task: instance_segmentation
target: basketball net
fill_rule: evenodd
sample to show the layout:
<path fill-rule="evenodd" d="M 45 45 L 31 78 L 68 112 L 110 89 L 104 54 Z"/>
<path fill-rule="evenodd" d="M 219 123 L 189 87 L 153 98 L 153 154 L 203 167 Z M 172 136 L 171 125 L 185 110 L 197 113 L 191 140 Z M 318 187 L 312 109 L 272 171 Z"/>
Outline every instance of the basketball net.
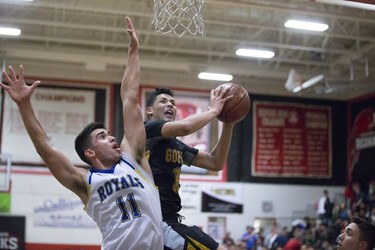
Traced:
<path fill-rule="evenodd" d="M 154 0 L 153 20 L 152 21 L 155 31 L 164 34 L 175 33 L 178 37 L 182 37 L 184 34 L 189 33 L 194 36 L 198 34 L 203 36 L 205 33 L 204 24 L 201 11 L 203 6 L 204 0 Z"/>

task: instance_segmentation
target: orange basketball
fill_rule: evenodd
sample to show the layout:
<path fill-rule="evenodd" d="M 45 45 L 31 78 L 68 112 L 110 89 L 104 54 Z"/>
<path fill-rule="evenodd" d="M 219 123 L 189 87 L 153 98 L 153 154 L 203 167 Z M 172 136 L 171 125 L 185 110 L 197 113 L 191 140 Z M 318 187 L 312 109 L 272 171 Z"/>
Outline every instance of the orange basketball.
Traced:
<path fill-rule="evenodd" d="M 233 95 L 233 98 L 225 102 L 224 106 L 221 113 L 217 117 L 219 121 L 226 122 L 238 122 L 244 119 L 248 113 L 250 109 L 250 98 L 247 90 L 240 85 L 235 83 L 224 83 L 217 88 L 230 88 L 228 92 L 226 93 L 225 97 L 228 96 Z"/>

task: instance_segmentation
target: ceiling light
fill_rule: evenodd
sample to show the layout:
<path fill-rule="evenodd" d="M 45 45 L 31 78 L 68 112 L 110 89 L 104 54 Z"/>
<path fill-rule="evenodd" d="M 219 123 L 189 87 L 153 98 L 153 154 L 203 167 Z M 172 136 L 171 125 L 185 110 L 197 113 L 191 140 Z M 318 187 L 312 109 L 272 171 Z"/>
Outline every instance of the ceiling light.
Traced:
<path fill-rule="evenodd" d="M 15 36 L 19 36 L 21 34 L 21 30 L 17 28 L 1 27 L 0 25 L 0 35 Z"/>
<path fill-rule="evenodd" d="M 267 50 L 249 49 L 245 49 L 241 48 L 241 49 L 236 50 L 236 55 L 250 57 L 262 58 L 266 58 L 268 59 L 274 57 L 275 53 L 272 51 Z"/>
<path fill-rule="evenodd" d="M 318 31 L 322 32 L 323 31 L 327 30 L 329 27 L 327 24 L 321 23 L 312 22 L 295 20 L 287 20 L 289 21 L 285 22 L 284 26 L 288 28 L 301 29 L 305 30 Z"/>
<path fill-rule="evenodd" d="M 320 81 L 324 78 L 324 75 L 322 74 L 320 74 L 306 81 L 305 81 L 300 85 L 293 88 L 292 91 L 294 93 L 296 93 L 300 91 L 308 88 L 314 85 Z"/>
<path fill-rule="evenodd" d="M 374 11 L 375 9 L 375 5 L 370 1 L 352 1 L 334 0 L 316 0 L 316 2 L 321 2 L 323 3 L 334 4 L 349 7 L 357 8 Z"/>
<path fill-rule="evenodd" d="M 200 79 L 207 80 L 226 81 L 231 81 L 233 78 L 233 76 L 228 74 L 210 73 L 208 72 L 202 72 L 198 74 L 198 78 Z"/>
<path fill-rule="evenodd" d="M 296 93 L 300 91 L 308 88 L 319 82 L 324 79 L 324 74 L 321 74 L 309 79 L 305 81 L 300 74 L 296 72 L 296 70 L 292 68 L 289 72 L 287 80 L 286 79 L 285 85 L 286 89 L 294 93 Z"/>

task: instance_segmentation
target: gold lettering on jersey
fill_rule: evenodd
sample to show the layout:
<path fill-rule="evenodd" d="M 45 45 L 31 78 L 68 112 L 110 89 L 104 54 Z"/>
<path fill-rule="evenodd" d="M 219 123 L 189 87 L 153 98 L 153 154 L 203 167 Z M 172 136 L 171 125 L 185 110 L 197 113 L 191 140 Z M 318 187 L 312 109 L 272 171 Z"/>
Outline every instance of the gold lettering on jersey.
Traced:
<path fill-rule="evenodd" d="M 166 162 L 169 163 L 174 163 L 183 164 L 183 152 L 179 150 L 169 148 L 169 149 L 166 150 L 165 159 Z"/>
<path fill-rule="evenodd" d="M 181 168 L 179 167 L 174 169 L 173 168 L 173 172 L 175 175 L 175 182 L 173 184 L 172 188 L 175 193 L 178 193 L 180 186 L 179 181 L 181 172 Z"/>
<path fill-rule="evenodd" d="M 114 178 L 107 181 L 101 186 L 97 189 L 97 192 L 100 198 L 101 203 L 102 202 L 109 196 L 121 190 L 133 187 L 138 187 L 144 189 L 144 186 L 140 180 L 136 177 L 134 177 L 130 175 L 126 175 L 119 178 Z"/>

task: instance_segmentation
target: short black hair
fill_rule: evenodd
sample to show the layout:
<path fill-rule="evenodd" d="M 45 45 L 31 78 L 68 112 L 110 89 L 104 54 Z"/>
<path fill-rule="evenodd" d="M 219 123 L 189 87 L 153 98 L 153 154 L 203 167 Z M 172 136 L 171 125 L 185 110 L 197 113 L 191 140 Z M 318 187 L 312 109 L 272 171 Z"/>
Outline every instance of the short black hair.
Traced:
<path fill-rule="evenodd" d="M 94 130 L 102 128 L 105 129 L 105 127 L 103 123 L 97 122 L 92 122 L 85 127 L 76 138 L 75 141 L 75 149 L 77 153 L 81 160 L 90 165 L 91 165 L 91 163 L 87 158 L 85 155 L 84 151 L 90 147 L 91 145 L 91 134 Z"/>
<path fill-rule="evenodd" d="M 363 241 L 367 242 L 368 246 L 367 249 L 370 250 L 374 249 L 375 245 L 375 225 L 370 222 L 370 221 L 363 218 L 357 217 L 359 216 L 354 216 L 352 219 L 352 223 L 355 223 L 358 227 L 360 230 L 360 232 L 359 241 Z"/>
<path fill-rule="evenodd" d="M 155 101 L 157 96 L 161 94 L 165 94 L 169 95 L 173 97 L 174 94 L 172 90 L 168 88 L 161 87 L 157 87 L 153 92 L 151 92 L 147 98 L 146 103 L 146 107 L 148 107 L 152 106 Z"/>

